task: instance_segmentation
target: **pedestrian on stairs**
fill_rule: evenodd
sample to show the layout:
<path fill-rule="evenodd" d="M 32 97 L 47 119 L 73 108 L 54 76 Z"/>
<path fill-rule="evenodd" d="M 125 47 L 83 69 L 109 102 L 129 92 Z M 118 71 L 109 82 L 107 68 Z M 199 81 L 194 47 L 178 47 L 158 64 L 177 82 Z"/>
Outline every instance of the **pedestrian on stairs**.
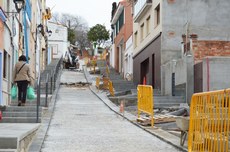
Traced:
<path fill-rule="evenodd" d="M 13 73 L 13 80 L 14 84 L 17 84 L 18 90 L 18 106 L 25 106 L 26 101 L 27 89 L 28 85 L 32 85 L 32 79 L 31 70 L 29 64 L 26 63 L 27 60 L 25 56 L 23 55 L 22 54 L 19 58 L 19 62 L 16 63 L 15 66 Z"/>

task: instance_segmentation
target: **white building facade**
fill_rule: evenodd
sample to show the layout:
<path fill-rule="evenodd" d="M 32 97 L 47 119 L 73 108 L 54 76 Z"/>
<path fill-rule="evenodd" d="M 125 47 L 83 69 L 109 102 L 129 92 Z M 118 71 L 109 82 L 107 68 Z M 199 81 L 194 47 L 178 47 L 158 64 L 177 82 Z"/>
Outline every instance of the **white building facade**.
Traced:
<path fill-rule="evenodd" d="M 52 35 L 49 37 L 48 38 L 48 45 L 49 43 L 48 50 L 48 65 L 53 59 L 57 59 L 62 57 L 68 49 L 68 32 L 67 27 L 63 26 L 63 25 L 51 22 L 48 22 L 48 29 L 52 31 Z"/>

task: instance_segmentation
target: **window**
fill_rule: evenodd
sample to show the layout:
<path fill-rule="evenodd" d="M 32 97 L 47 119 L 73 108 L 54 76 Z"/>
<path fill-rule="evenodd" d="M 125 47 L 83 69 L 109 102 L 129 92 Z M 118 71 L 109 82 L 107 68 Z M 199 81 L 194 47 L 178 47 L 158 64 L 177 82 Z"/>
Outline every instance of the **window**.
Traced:
<path fill-rule="evenodd" d="M 116 23 L 116 36 L 120 31 L 120 30 L 124 24 L 124 10 L 119 17 L 119 18 Z"/>
<path fill-rule="evenodd" d="M 124 24 L 124 9 L 119 17 L 119 31 L 121 29 Z"/>
<path fill-rule="evenodd" d="M 145 39 L 144 38 L 144 22 L 141 26 L 141 40 Z"/>
<path fill-rule="evenodd" d="M 160 5 L 158 5 L 155 9 L 155 27 L 157 27 L 160 23 Z"/>
<path fill-rule="evenodd" d="M 117 21 L 116 26 L 116 36 L 119 32 L 119 21 Z"/>
<path fill-rule="evenodd" d="M 150 32 L 150 15 L 146 20 L 146 34 L 148 35 Z"/>
<path fill-rule="evenodd" d="M 137 35 L 138 37 L 137 33 L 138 34 L 137 30 L 134 34 L 134 47 L 137 47 Z"/>

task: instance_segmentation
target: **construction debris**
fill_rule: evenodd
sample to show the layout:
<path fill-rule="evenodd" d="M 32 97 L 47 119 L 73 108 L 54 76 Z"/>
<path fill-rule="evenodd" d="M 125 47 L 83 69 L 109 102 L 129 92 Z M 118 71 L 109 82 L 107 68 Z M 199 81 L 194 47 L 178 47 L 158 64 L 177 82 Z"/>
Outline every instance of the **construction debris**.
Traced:
<path fill-rule="evenodd" d="M 176 120 L 175 118 L 177 117 L 173 115 L 163 114 L 158 114 L 153 116 L 154 122 L 154 124 L 164 123 L 175 122 Z M 143 116 L 139 118 L 137 118 L 137 122 L 144 126 L 152 125 L 151 124 L 151 118 L 148 116 Z"/>
<path fill-rule="evenodd" d="M 60 83 L 60 85 L 64 85 L 68 87 L 90 87 L 88 86 L 92 85 L 92 83 L 84 82 L 78 82 L 74 83 Z"/>
<path fill-rule="evenodd" d="M 189 109 L 186 107 L 179 107 L 175 108 L 174 106 L 174 110 L 173 112 L 172 108 L 166 109 L 154 109 L 154 114 L 153 118 L 154 120 L 154 124 L 161 124 L 165 123 L 176 122 L 176 119 L 178 116 L 181 117 L 189 116 Z M 141 115 L 141 117 L 139 118 L 137 118 L 137 122 L 144 126 L 148 126 L 151 125 L 151 117 L 148 115 Z"/>

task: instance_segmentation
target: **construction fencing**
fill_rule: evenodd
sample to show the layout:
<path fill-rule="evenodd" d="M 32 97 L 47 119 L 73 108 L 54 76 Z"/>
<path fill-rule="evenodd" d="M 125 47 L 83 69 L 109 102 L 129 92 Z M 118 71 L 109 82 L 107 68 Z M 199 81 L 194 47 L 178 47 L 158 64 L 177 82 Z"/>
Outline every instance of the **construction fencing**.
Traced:
<path fill-rule="evenodd" d="M 138 118 L 140 118 L 140 114 L 143 113 L 145 113 L 149 115 L 151 120 L 151 124 L 152 128 L 154 124 L 153 113 L 153 90 L 152 86 L 148 85 L 138 85 L 137 89 L 138 97 L 138 101 L 137 105 L 138 103 L 137 109 L 138 107 Z"/>
<path fill-rule="evenodd" d="M 230 131 L 229 133 L 230 127 L 230 89 L 226 89 L 228 90 L 223 90 L 194 94 L 192 97 L 190 109 L 190 119 L 188 139 L 188 151 L 191 152 L 230 152 Z"/>
<path fill-rule="evenodd" d="M 115 95 L 112 81 L 108 78 L 106 77 L 104 78 L 96 77 L 96 84 L 95 85 L 98 90 L 100 89 L 109 90 L 111 96 L 114 96 Z M 102 80 L 102 85 L 100 88 L 100 83 Z"/>

